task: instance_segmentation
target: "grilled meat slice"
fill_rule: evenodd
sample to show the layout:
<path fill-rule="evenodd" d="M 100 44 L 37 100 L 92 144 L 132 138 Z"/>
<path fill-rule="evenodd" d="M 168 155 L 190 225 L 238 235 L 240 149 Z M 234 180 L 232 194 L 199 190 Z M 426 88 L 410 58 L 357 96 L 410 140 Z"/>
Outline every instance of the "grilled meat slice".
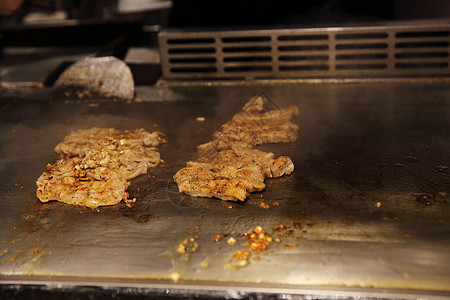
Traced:
<path fill-rule="evenodd" d="M 256 97 L 253 97 L 246 103 L 242 109 L 243 111 L 250 112 L 261 112 L 264 110 L 265 100 L 263 97 L 259 96 L 254 96 Z"/>
<path fill-rule="evenodd" d="M 229 165 L 231 164 L 237 167 L 241 167 L 250 164 L 256 164 L 261 170 L 263 176 L 271 178 L 280 177 L 284 175 L 290 175 L 294 170 L 294 165 L 291 159 L 286 156 L 281 156 L 275 159 L 275 157 L 273 153 L 261 151 L 253 148 L 248 144 L 240 142 L 227 142 L 215 140 L 198 146 L 198 153 L 202 156 L 195 161 L 188 161 L 186 165 L 189 167 L 192 166 L 200 166 L 210 170 L 216 170 L 221 168 L 225 165 Z"/>
<path fill-rule="evenodd" d="M 63 141 L 55 147 L 55 152 L 59 153 L 62 156 L 71 157 L 75 156 L 82 157 L 86 155 L 86 153 L 92 150 L 94 144 L 104 140 L 117 143 L 116 146 L 126 148 L 143 147 L 155 147 L 163 143 L 167 142 L 163 133 L 156 131 L 149 133 L 143 129 L 125 130 L 117 130 L 113 128 L 100 128 L 94 127 L 90 129 L 85 129 L 73 130 L 69 135 L 65 137 Z"/>
<path fill-rule="evenodd" d="M 179 192 L 198 197 L 215 197 L 223 200 L 242 201 L 246 198 L 249 193 L 256 191 L 262 191 L 265 187 L 264 178 L 261 174 L 259 167 L 255 165 L 250 165 L 242 168 L 238 168 L 231 166 L 226 166 L 217 171 L 211 171 L 201 167 L 187 167 L 180 170 L 174 175 L 174 181 L 178 184 Z"/>
<path fill-rule="evenodd" d="M 37 197 L 43 202 L 54 200 L 60 201 L 65 203 L 93 207 L 118 204 L 123 199 L 128 205 L 134 201 L 128 199 L 127 188 L 130 183 L 126 181 L 139 175 L 147 173 L 148 168 L 154 167 L 162 161 L 159 154 L 154 147 L 166 141 L 163 134 L 159 132 L 150 133 L 142 129 L 120 131 L 112 128 L 92 128 L 73 131 L 59 144 L 54 149 L 62 158 L 55 163 L 47 165 L 47 170 L 37 179 Z"/>
<path fill-rule="evenodd" d="M 242 201 L 246 198 L 249 193 L 263 190 L 265 187 L 264 181 L 265 177 L 279 177 L 285 174 L 291 174 L 295 168 L 290 158 L 284 156 L 274 159 L 274 154 L 254 149 L 253 150 L 249 144 L 233 142 L 229 143 L 213 141 L 203 147 L 198 148 L 203 152 L 208 148 L 207 155 L 201 157 L 197 160 L 187 162 L 186 167 L 177 172 L 174 176 L 174 181 L 178 184 L 179 192 L 188 194 L 192 196 L 211 197 L 219 198 L 223 200 Z M 213 150 L 214 145 L 220 146 L 218 151 Z"/>
<path fill-rule="evenodd" d="M 243 201 L 249 193 L 263 190 L 265 186 L 264 181 L 265 177 L 272 178 L 291 174 L 294 170 L 294 165 L 291 159 L 286 156 L 275 157 L 273 153 L 260 151 L 252 147 L 256 145 L 268 143 L 291 142 L 297 139 L 298 126 L 289 120 L 299 114 L 297 107 L 293 106 L 281 109 L 263 111 L 266 100 L 262 97 L 257 96 L 250 99 L 243 107 L 243 111 L 235 115 L 232 119 L 221 126 L 214 134 L 214 140 L 196 147 L 200 158 L 194 161 L 188 161 L 185 168 L 178 171 L 173 177 L 178 186 L 180 193 L 185 193 L 192 196 L 207 197 L 216 197 L 224 200 Z"/>
<path fill-rule="evenodd" d="M 131 179 L 143 174 L 147 173 L 148 168 L 154 167 L 160 163 L 161 159 L 159 153 L 153 148 L 162 143 L 166 142 L 164 135 L 160 132 L 149 133 L 143 129 L 127 130 L 118 130 L 111 128 L 94 128 L 88 129 L 83 129 L 72 131 L 70 135 L 66 136 L 63 142 L 62 142 L 55 147 L 55 151 L 63 157 L 83 157 L 82 165 L 88 167 L 107 166 L 115 169 L 119 169 L 126 179 Z"/>
<path fill-rule="evenodd" d="M 99 206 L 114 205 L 122 201 L 133 202 L 132 200 L 128 200 L 128 194 L 126 191 L 130 183 L 122 176 L 118 172 L 107 167 L 98 167 L 91 169 L 84 170 L 79 168 L 80 158 L 62 159 L 53 164 L 48 164 L 47 169 L 37 180 L 37 196 L 41 202 L 46 202 L 56 200 L 68 204 L 80 205 L 95 208 Z"/>
<path fill-rule="evenodd" d="M 256 145 L 268 143 L 291 142 L 295 141 L 297 137 L 298 126 L 290 121 L 291 117 L 299 115 L 298 109 L 295 105 L 290 107 L 277 110 L 272 110 L 260 113 L 251 111 L 244 111 L 237 114 L 229 121 L 222 125 L 213 135 L 214 139 L 225 141 L 239 141 L 247 143 L 254 146 Z"/>

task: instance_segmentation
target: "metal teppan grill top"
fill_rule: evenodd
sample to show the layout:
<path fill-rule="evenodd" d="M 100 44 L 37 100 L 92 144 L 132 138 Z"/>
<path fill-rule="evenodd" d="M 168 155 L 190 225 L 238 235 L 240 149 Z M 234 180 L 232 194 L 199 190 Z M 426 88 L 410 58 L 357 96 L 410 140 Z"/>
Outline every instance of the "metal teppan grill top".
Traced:
<path fill-rule="evenodd" d="M 433 23 L 417 23 L 404 25 L 286 29 L 246 30 L 180 32 L 168 31 L 159 33 L 159 42 L 164 79 L 172 79 L 187 80 L 191 79 L 274 78 L 342 78 L 365 77 L 430 76 L 450 76 L 449 53 L 450 22 L 435 22 Z"/>

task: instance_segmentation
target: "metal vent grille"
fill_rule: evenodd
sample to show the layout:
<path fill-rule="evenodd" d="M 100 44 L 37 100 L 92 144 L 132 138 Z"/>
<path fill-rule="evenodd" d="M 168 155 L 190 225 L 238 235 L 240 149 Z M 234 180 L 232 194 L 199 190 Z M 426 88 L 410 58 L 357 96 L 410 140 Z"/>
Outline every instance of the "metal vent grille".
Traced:
<path fill-rule="evenodd" d="M 450 76 L 449 55 L 450 23 L 438 23 L 436 24 L 418 24 L 383 26 L 294 29 L 286 29 L 192 32 L 160 32 L 159 37 L 163 75 L 164 79 L 259 78 L 314 78 L 415 76 Z"/>

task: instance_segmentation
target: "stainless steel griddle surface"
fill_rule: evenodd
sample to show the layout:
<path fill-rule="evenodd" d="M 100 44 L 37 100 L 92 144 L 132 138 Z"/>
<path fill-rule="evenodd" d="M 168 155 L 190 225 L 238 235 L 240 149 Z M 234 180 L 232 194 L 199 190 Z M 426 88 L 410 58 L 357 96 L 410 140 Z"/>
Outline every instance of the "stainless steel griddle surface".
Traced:
<path fill-rule="evenodd" d="M 144 285 L 155 281 L 174 287 L 189 283 L 193 287 L 230 286 L 294 289 L 304 286 L 394 289 L 439 292 L 448 295 L 450 288 L 450 155 L 450 86 L 446 83 L 398 83 L 309 84 L 154 88 L 149 99 L 138 103 L 126 103 L 107 100 L 62 101 L 39 98 L 1 100 L 0 112 L 0 282 L 57 282 L 60 277 L 67 283 L 114 285 Z M 293 143 L 266 145 L 260 149 L 291 156 L 297 170 L 290 176 L 267 180 L 267 190 L 252 194 L 243 204 L 179 195 L 172 179 L 173 174 L 196 155 L 195 146 L 210 140 L 215 129 L 238 112 L 249 98 L 262 90 L 279 106 L 298 105 L 302 115 L 294 120 L 300 127 L 298 142 Z M 132 181 L 129 191 L 138 200 L 132 209 L 123 204 L 93 210 L 56 203 L 41 204 L 35 197 L 35 181 L 48 163 L 58 159 L 52 148 L 72 130 L 94 126 L 122 129 L 139 128 L 164 131 L 169 142 L 159 147 L 164 163 Z M 228 261 L 236 251 L 245 249 L 243 234 L 258 225 L 282 242 L 271 244 L 267 252 L 257 255 L 261 260 L 250 259 L 248 266 L 236 270 L 227 268 Z M 187 256 L 176 251 L 179 243 L 193 236 L 199 248 Z M 274 229 L 281 224 L 294 231 L 290 234 Z M 227 244 L 227 237 L 237 238 L 234 247 Z M 223 236 L 219 242 L 212 241 L 215 234 Z M 196 117 L 205 117 L 205 122 L 197 122 Z M 260 208 L 262 202 L 269 205 L 269 209 Z"/>

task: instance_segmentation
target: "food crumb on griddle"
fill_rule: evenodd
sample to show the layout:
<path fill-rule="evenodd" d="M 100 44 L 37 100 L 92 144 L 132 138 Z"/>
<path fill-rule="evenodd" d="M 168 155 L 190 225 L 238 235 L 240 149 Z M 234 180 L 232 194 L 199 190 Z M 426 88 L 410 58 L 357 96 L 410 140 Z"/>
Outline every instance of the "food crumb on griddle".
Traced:
<path fill-rule="evenodd" d="M 236 239 L 232 237 L 230 237 L 229 239 L 228 237 L 227 244 L 230 245 L 235 245 L 236 243 Z"/>
<path fill-rule="evenodd" d="M 260 208 L 264 209 L 268 209 L 271 207 L 269 205 L 263 202 L 261 203 L 260 204 Z"/>

